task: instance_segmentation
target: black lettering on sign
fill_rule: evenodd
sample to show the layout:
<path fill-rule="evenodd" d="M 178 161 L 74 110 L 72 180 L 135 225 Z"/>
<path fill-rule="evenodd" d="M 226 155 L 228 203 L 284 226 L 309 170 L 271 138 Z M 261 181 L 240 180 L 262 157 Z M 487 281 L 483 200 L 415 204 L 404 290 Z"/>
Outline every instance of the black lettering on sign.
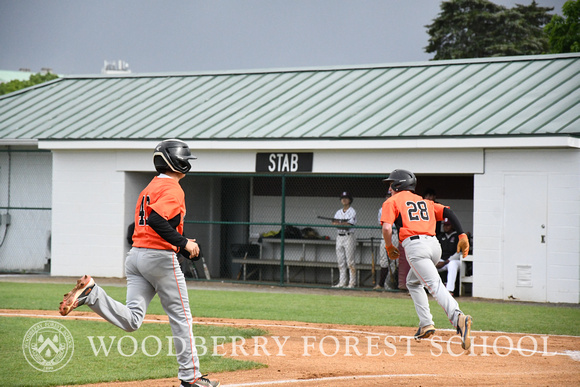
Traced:
<path fill-rule="evenodd" d="M 312 172 L 313 158 L 313 153 L 277 153 L 257 153 L 256 158 L 256 172 L 267 172 L 271 173 L 290 172 Z"/>

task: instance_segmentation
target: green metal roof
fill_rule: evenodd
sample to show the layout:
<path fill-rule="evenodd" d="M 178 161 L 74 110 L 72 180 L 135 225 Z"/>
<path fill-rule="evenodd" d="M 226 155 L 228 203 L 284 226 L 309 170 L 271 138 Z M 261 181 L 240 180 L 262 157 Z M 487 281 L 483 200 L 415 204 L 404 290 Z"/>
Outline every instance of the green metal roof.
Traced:
<path fill-rule="evenodd" d="M 580 54 L 553 55 L 477 59 L 345 68 L 296 69 L 240 72 L 184 74 L 150 74 L 122 76 L 70 76 L 0 97 L 0 139 L 49 139 L 53 140 L 146 139 L 179 138 L 188 139 L 356 139 L 496 135 L 577 135 L 580 131 Z"/>

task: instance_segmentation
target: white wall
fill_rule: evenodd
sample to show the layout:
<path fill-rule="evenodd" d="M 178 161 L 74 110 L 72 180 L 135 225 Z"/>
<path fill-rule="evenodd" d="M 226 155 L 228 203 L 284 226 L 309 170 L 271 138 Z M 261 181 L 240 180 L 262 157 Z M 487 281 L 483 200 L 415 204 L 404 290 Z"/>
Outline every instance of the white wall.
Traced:
<path fill-rule="evenodd" d="M 49 242 L 51 225 L 52 155 L 48 152 L 28 151 L 14 151 L 10 152 L 0 152 L 0 207 L 13 207 L 9 209 L 0 209 L 1 220 L 0 225 L 0 271 L 17 272 L 40 272 L 44 270 L 50 256 Z M 6 225 L 6 214 L 10 215 L 10 224 Z"/>
<path fill-rule="evenodd" d="M 55 276 L 80 276 L 86 274 L 94 276 L 115 277 L 124 277 L 124 264 L 126 221 L 125 194 L 125 173 L 117 170 L 117 153 L 113 151 L 53 151 L 53 217 L 52 221 L 53 233 L 52 269 L 51 274 Z"/>
<path fill-rule="evenodd" d="M 407 169 L 417 173 L 457 174 L 482 173 L 484 162 L 482 149 L 388 149 L 339 149 L 329 150 L 303 149 L 298 152 L 314 152 L 313 165 L 313 173 L 326 173 L 387 174 L 397 168 Z M 222 149 L 192 148 L 192 153 L 199 158 L 194 161 L 192 171 L 201 172 L 217 172 L 250 173 L 255 172 L 257 152 L 277 152 L 276 148 L 264 150 L 248 149 Z M 146 171 L 151 169 L 152 155 L 151 150 L 136 151 L 123 151 L 118 160 L 119 170 L 134 171 Z M 281 152 L 292 152 L 292 150 L 284 150 Z M 276 142 L 271 144 L 276 147 Z"/>
<path fill-rule="evenodd" d="M 505 222 L 503 218 L 505 212 L 504 179 L 506 174 L 515 173 L 541 173 L 548 176 L 546 241 L 547 245 L 546 280 L 546 301 L 580 303 L 580 151 L 572 149 L 559 150 L 487 150 L 485 160 L 485 174 L 475 175 L 474 184 L 474 275 L 473 295 L 478 297 L 506 299 L 509 295 L 504 292 L 506 281 L 516 280 L 504 277 L 502 269 L 505 260 L 512 259 L 503 253 L 502 244 L 511 242 L 504 240 L 502 226 Z M 525 201 L 535 192 L 520 192 L 520 200 Z"/>
<path fill-rule="evenodd" d="M 416 174 L 466 174 L 483 172 L 483 153 L 481 149 L 368 149 L 364 150 L 334 150 L 316 151 L 314 155 L 314 173 L 360 173 L 383 174 L 388 175 L 393 169 L 406 169 L 412 171 Z"/>

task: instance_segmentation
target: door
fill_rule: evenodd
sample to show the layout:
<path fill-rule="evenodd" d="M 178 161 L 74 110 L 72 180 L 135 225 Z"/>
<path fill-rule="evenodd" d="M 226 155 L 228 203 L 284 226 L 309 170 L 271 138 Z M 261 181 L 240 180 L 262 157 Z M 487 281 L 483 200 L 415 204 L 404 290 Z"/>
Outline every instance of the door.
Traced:
<path fill-rule="evenodd" d="M 502 250 L 503 276 L 503 299 L 515 298 L 520 300 L 544 302 L 547 300 L 546 278 L 547 260 L 547 183 L 548 179 L 546 174 L 505 174 L 504 179 L 504 205 Z"/>

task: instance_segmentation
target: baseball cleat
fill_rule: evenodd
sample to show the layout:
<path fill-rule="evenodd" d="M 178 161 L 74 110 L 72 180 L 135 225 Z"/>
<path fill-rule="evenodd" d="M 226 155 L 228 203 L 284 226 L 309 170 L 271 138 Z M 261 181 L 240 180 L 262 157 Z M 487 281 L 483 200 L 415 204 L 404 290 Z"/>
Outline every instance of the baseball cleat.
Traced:
<path fill-rule="evenodd" d="M 471 346 L 470 329 L 471 331 L 472 318 L 468 315 L 460 314 L 458 318 L 457 329 L 457 333 L 460 334 L 462 342 L 461 346 L 464 350 L 468 350 Z"/>
<path fill-rule="evenodd" d="M 221 386 L 220 382 L 219 381 L 215 381 L 213 382 L 206 378 L 208 375 L 206 374 L 201 377 L 193 382 L 188 382 L 181 380 L 180 379 L 181 383 L 180 387 L 217 387 Z"/>
<path fill-rule="evenodd" d="M 65 294 L 63 300 L 60 304 L 59 309 L 59 313 L 64 316 L 70 313 L 71 311 L 85 303 L 88 296 L 94 288 L 95 283 L 91 276 L 84 275 L 81 279 L 77 280 L 77 284 L 69 293 Z"/>
<path fill-rule="evenodd" d="M 435 333 L 435 329 L 433 325 L 427 325 L 427 326 L 419 328 L 414 337 L 416 341 L 417 340 L 425 339 L 430 337 Z"/>

